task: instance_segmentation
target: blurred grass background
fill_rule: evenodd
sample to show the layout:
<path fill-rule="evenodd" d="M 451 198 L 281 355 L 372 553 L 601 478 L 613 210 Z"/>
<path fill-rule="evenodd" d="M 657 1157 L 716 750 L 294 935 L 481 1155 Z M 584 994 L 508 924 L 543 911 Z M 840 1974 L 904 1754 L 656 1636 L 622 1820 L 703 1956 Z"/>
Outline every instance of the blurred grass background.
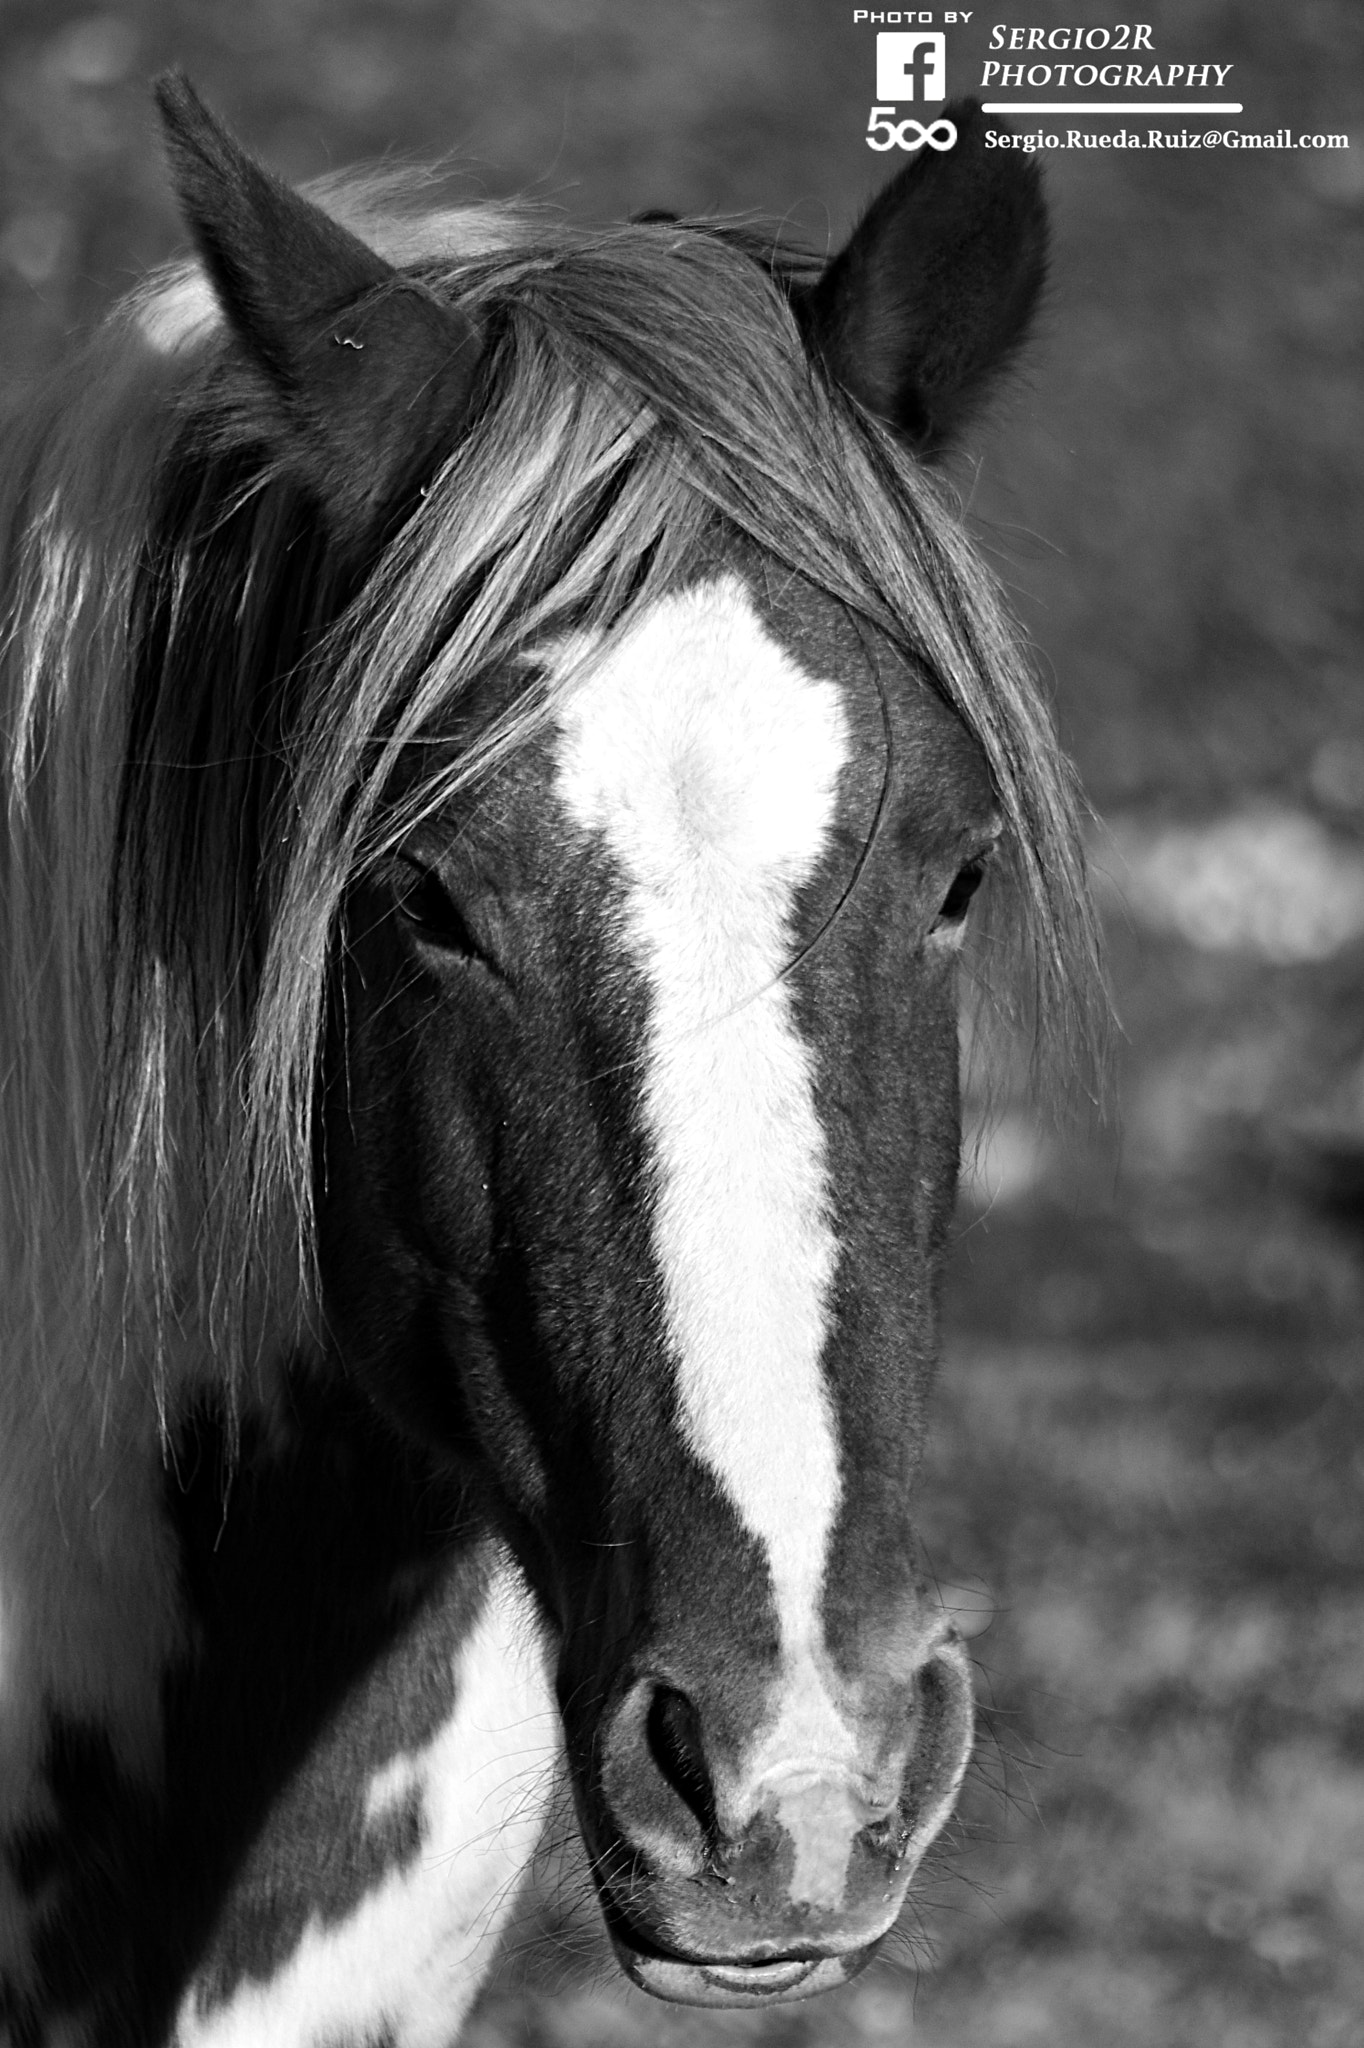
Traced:
<path fill-rule="evenodd" d="M 1053 679 L 1060 722 L 1104 823 L 1094 834 L 1121 1018 L 1121 1139 L 1063 1144 L 1010 1101 L 979 1148 L 965 1199 L 923 1524 L 931 1561 L 976 1634 L 987 1726 L 961 1824 L 922 1882 L 901 1949 L 837 1998 L 767 2015 L 693 2015 L 639 1999 L 610 1974 L 570 1878 L 541 1888 L 521 1930 L 558 1939 L 548 1956 L 513 1947 L 472 2028 L 473 2048 L 617 2048 L 733 2041 L 980 2048 L 1339 2048 L 1364 2042 L 1364 1350 L 1364 719 L 1359 576 L 1364 430 L 1364 13 L 1355 0 L 1160 0 L 1143 8 L 1159 60 L 1228 62 L 1244 128 L 1350 132 L 1349 153 L 1058 153 L 1045 160 L 1056 217 L 1055 285 L 1026 372 L 957 465 L 972 514 Z M 141 0 L 96 9 L 66 0 L 10 0 L 0 16 L 0 375 L 21 388 L 118 291 L 179 244 L 144 89 L 153 71 L 178 61 L 253 147 L 295 178 L 370 155 L 451 156 L 471 194 L 525 191 L 590 217 L 651 206 L 762 210 L 832 244 L 890 167 L 864 147 L 874 33 L 832 0 Z M 980 11 L 948 44 L 951 89 L 973 85 L 990 23 L 1109 23 L 1095 0 L 1033 0 Z"/>

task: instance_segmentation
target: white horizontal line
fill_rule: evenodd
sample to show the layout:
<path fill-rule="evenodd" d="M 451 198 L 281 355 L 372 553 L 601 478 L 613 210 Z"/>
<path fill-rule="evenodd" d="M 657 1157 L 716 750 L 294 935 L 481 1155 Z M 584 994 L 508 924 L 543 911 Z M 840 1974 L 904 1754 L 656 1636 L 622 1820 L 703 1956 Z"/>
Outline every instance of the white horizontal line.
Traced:
<path fill-rule="evenodd" d="M 1121 115 L 1147 113 L 1174 114 L 1239 113 L 1243 111 L 1243 103 L 1147 103 L 1125 104 L 1099 103 L 987 103 L 982 104 L 982 110 L 987 113 L 1018 114 L 1050 114 L 1055 113 Z"/>

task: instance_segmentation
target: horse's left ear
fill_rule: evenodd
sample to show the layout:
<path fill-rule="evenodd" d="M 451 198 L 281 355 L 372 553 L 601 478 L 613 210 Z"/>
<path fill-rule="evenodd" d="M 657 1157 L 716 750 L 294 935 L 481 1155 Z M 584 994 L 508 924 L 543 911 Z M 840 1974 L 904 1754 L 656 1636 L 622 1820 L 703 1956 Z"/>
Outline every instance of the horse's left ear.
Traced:
<path fill-rule="evenodd" d="M 822 359 L 833 378 L 927 457 L 944 449 L 1023 341 L 1046 274 L 1047 216 L 1036 164 L 1004 142 L 1010 131 L 984 116 L 974 100 L 948 104 L 941 116 L 957 128 L 956 144 L 943 152 L 928 146 L 876 197 L 847 244 L 814 285 L 795 295 L 794 305 L 810 350 Z"/>
<path fill-rule="evenodd" d="M 284 460 L 318 497 L 334 535 L 344 546 L 373 539 L 454 441 L 468 411 L 482 348 L 478 332 L 463 314 L 399 272 L 357 237 L 258 165 L 209 112 L 183 74 L 166 74 L 155 85 L 177 191 L 226 319 L 263 382 L 268 405 L 266 429 Z"/>

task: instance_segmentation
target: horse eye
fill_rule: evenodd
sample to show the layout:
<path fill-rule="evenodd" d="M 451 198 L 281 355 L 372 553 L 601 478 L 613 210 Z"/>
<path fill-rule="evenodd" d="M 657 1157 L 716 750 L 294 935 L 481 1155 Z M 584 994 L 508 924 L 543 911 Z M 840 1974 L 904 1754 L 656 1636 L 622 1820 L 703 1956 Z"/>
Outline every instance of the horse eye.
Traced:
<path fill-rule="evenodd" d="M 473 957 L 480 957 L 480 950 L 462 914 L 436 873 L 413 862 L 405 862 L 408 880 L 398 899 L 400 913 L 426 943 Z"/>
<path fill-rule="evenodd" d="M 933 927 L 935 931 L 959 925 L 964 921 L 971 901 L 980 885 L 983 875 L 983 861 L 974 861 L 963 867 L 954 879 L 943 901 Z"/>

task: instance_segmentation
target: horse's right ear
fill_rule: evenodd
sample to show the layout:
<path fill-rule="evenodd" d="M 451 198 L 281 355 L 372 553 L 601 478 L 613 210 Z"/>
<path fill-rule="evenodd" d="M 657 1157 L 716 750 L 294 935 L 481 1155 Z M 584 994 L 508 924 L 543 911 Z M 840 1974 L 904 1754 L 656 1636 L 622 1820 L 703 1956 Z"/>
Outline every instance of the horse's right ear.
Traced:
<path fill-rule="evenodd" d="M 943 117 L 957 129 L 955 145 L 942 152 L 928 145 L 875 199 L 849 240 L 814 285 L 792 295 L 807 344 L 833 378 L 928 458 L 941 451 L 984 397 L 1023 340 L 1046 276 L 1047 222 L 1039 175 L 1032 159 L 1008 146 L 1013 138 L 1002 124 L 987 119 L 973 100 L 946 106 Z"/>
<path fill-rule="evenodd" d="M 286 463 L 315 491 L 337 540 L 355 546 L 374 536 L 452 443 L 468 411 L 481 352 L 480 336 L 463 314 L 400 273 L 326 213 L 262 169 L 208 111 L 184 75 L 167 73 L 155 85 L 177 193 L 226 319 L 271 395 L 270 421 Z"/>

